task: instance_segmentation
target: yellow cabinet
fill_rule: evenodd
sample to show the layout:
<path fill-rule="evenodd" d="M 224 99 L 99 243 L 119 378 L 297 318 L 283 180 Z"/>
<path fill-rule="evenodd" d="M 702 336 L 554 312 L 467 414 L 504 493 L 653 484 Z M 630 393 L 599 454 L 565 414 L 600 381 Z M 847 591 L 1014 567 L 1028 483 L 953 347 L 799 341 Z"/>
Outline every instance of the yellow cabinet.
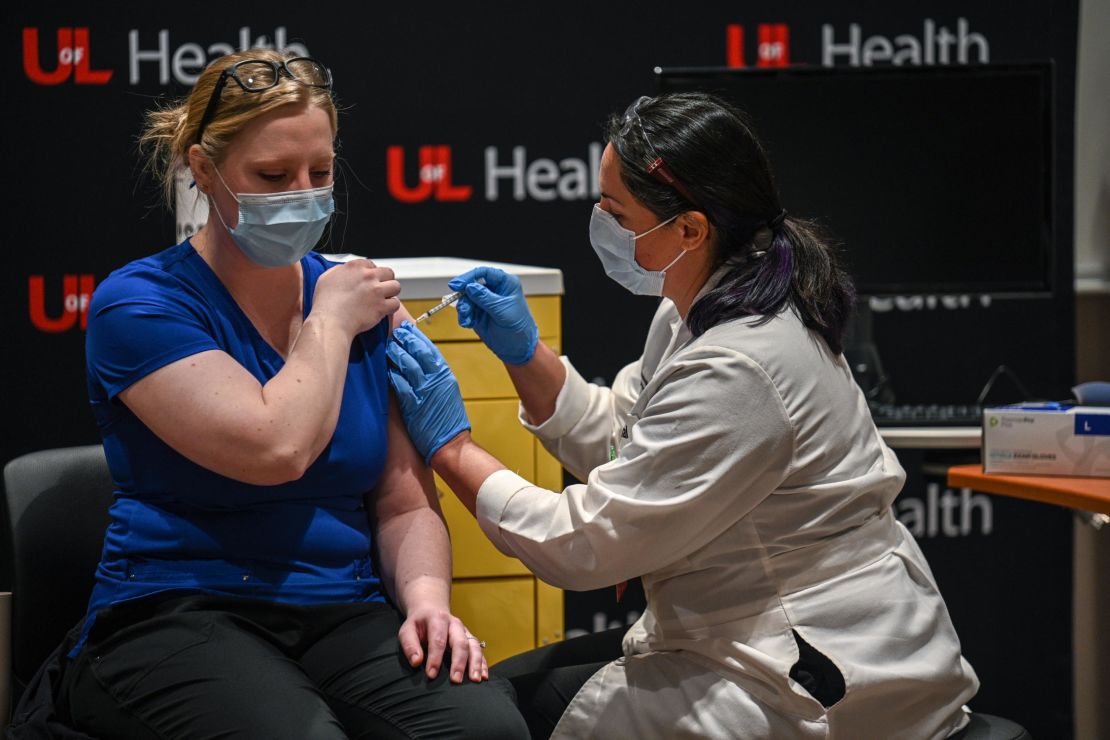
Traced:
<path fill-rule="evenodd" d="M 534 596 L 536 578 L 526 576 L 522 577 L 491 579 L 472 578 L 455 580 L 452 590 L 451 611 L 462 620 L 473 634 L 486 641 L 485 655 L 490 664 L 535 647 L 536 606 Z"/>
<path fill-rule="evenodd" d="M 536 579 L 519 560 L 503 555 L 489 542 L 475 520 L 437 476 L 440 502 L 451 533 L 453 562 L 452 609 L 476 636 L 487 641 L 486 656 L 491 664 L 514 654 L 563 639 L 563 592 Z M 518 423 L 518 398 L 503 365 L 470 330 L 458 327 L 454 308 L 446 308 L 419 326 L 437 345 L 456 374 L 476 441 L 511 470 L 545 488 L 562 490 L 562 470 L 558 462 Z M 402 285 L 402 298 L 408 311 L 415 317 L 434 305 L 450 290 L 446 284 L 451 278 L 483 263 L 499 267 L 520 276 L 542 341 L 557 352 L 561 346 L 561 307 L 562 279 L 559 270 L 446 258 L 410 258 L 393 260 L 377 258 L 376 263 L 393 268 Z"/>
<path fill-rule="evenodd" d="M 528 480 L 535 480 L 535 445 L 533 437 L 517 420 L 518 403 L 515 399 L 465 401 L 467 412 L 472 425 L 472 438 L 507 467 Z M 475 519 L 437 476 L 436 484 L 440 494 L 440 502 L 450 529 L 453 551 L 453 574 L 455 578 L 512 575 L 527 575 L 530 571 L 518 560 L 504 555 L 496 549 L 481 530 Z M 452 367 L 462 367 L 453 363 Z"/>
<path fill-rule="evenodd" d="M 534 579 L 536 587 L 535 599 L 536 603 L 536 631 L 535 640 L 536 646 L 546 645 L 563 639 L 564 622 L 564 606 L 563 591 L 538 579 Z"/>

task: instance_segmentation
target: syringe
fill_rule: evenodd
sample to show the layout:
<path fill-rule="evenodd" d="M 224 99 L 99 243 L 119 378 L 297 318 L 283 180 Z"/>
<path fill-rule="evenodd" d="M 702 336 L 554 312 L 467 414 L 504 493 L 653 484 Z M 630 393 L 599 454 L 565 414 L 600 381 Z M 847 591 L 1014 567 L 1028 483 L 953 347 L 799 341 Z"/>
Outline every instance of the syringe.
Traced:
<path fill-rule="evenodd" d="M 459 290 L 444 296 L 441 302 L 430 308 L 415 319 L 417 324 L 429 318 L 436 313 L 457 301 L 461 297 L 464 295 L 464 290 Z"/>
<path fill-rule="evenodd" d="M 443 296 L 441 302 L 430 308 L 415 319 L 416 324 L 424 320 L 429 318 L 436 313 L 454 303 L 465 294 L 465 288 L 464 290 L 456 291 L 447 295 Z M 485 278 L 479 278 L 477 282 L 485 285 Z"/>

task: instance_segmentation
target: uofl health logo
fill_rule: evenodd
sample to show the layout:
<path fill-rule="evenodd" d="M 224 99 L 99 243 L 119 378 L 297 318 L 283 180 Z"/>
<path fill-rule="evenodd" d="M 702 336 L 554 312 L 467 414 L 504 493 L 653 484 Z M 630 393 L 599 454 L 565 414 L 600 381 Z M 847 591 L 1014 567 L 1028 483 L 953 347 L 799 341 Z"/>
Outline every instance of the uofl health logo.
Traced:
<path fill-rule="evenodd" d="M 990 59 L 990 43 L 985 34 L 972 30 L 968 18 L 958 17 L 953 28 L 932 18 L 922 19 L 919 34 L 915 28 L 902 29 L 901 33 L 889 35 L 883 33 L 865 34 L 860 23 L 848 23 L 846 30 L 827 23 L 821 25 L 820 47 L 822 66 L 848 66 L 960 64 L 988 63 Z M 754 67 L 785 67 L 791 64 L 789 27 L 783 23 L 763 23 L 756 25 Z M 748 66 L 747 42 L 753 40 L 742 24 L 728 24 L 726 28 L 726 64 L 735 68 Z"/>
<path fill-rule="evenodd" d="M 93 274 L 64 274 L 61 281 L 60 301 L 57 297 L 48 300 L 46 293 L 46 278 L 42 275 L 30 275 L 28 284 L 29 314 L 31 322 L 38 330 L 48 333 L 58 333 L 67 331 L 79 325 L 83 331 L 87 326 L 87 315 L 89 303 L 96 284 Z"/>
<path fill-rule="evenodd" d="M 566 157 L 559 159 L 544 157 L 530 159 L 525 146 L 513 146 L 506 156 L 496 145 L 484 148 L 484 196 L 487 201 L 496 201 L 508 196 L 514 200 L 559 201 L 598 200 L 600 196 L 598 173 L 603 145 L 596 142 L 589 144 L 584 157 Z M 388 191 L 395 200 L 410 204 L 428 201 L 452 202 L 469 201 L 474 195 L 472 185 L 455 182 L 453 171 L 453 151 L 450 145 L 422 145 L 412 150 L 396 144 L 386 148 L 386 179 Z"/>
<path fill-rule="evenodd" d="M 23 28 L 23 67 L 28 78 L 39 85 L 58 85 L 72 79 L 75 84 L 106 84 L 112 77 L 113 70 L 92 69 L 89 31 L 88 27 L 58 28 L 56 35 L 56 47 L 40 49 L 39 28 Z M 43 50 L 47 52 L 49 61 L 44 65 L 41 54 Z"/>
<path fill-rule="evenodd" d="M 183 85 L 193 85 L 203 70 L 212 60 L 235 51 L 256 47 L 278 49 L 295 56 L 310 56 L 308 49 L 302 43 L 291 41 L 285 26 L 276 26 L 273 35 L 255 34 L 248 25 L 239 28 L 236 38 L 199 42 L 194 40 L 172 41 L 170 29 L 164 28 L 155 31 L 132 29 L 128 32 L 128 62 L 125 74 L 128 84 L 138 85 L 156 75 L 158 85 L 168 85 L 174 82 Z M 23 30 L 23 68 L 28 79 L 40 85 L 59 85 L 71 80 L 76 84 L 105 84 L 113 79 L 113 70 L 92 68 L 89 27 L 62 27 L 53 32 L 26 26 Z"/>
<path fill-rule="evenodd" d="M 789 65 L 789 27 L 783 23 L 760 23 L 756 29 L 756 42 L 755 67 L 784 67 Z M 745 27 L 740 24 L 729 24 L 726 28 L 726 61 L 728 66 L 736 68 L 747 66 L 745 58 Z"/>
<path fill-rule="evenodd" d="M 452 182 L 452 154 L 450 145 L 427 145 L 419 147 L 417 157 L 418 164 L 416 185 L 407 184 L 405 178 L 405 152 L 402 146 L 391 146 L 387 148 L 387 184 L 390 194 L 397 200 L 404 203 L 415 203 L 424 201 L 431 197 L 438 201 L 468 201 L 472 194 L 472 188 L 468 185 L 457 185 Z"/>

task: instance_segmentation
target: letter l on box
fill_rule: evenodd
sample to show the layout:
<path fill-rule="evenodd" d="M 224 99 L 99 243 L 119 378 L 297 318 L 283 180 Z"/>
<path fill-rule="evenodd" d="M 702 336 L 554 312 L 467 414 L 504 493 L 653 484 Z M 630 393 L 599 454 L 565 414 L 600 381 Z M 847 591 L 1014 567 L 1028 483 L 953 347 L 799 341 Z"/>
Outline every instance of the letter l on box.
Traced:
<path fill-rule="evenodd" d="M 1110 436 L 1110 414 L 1075 414 L 1074 435 L 1082 435 Z"/>

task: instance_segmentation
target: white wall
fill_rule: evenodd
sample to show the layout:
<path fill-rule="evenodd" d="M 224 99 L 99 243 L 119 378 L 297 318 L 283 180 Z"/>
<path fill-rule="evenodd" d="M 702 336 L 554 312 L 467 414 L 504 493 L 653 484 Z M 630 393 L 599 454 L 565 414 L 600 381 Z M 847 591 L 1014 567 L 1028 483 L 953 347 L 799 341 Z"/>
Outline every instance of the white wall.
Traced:
<path fill-rule="evenodd" d="M 1110 380 L 1110 93 L 1110 44 L 1106 41 L 1110 25 L 1110 0 L 1080 0 L 1077 76 L 1076 167 L 1076 271 L 1079 294 L 1077 298 L 1077 381 Z M 1074 651 L 1075 737 L 1079 740 L 1110 737 L 1110 640 L 1110 526 L 1097 530 L 1077 519 L 1075 526 L 1074 622 L 1073 627 Z"/>
<path fill-rule="evenodd" d="M 1110 0 L 1080 0 L 1077 77 L 1076 148 L 1076 273 L 1081 289 L 1088 286 L 1110 291 L 1110 44 L 1106 38 L 1110 28 Z"/>

